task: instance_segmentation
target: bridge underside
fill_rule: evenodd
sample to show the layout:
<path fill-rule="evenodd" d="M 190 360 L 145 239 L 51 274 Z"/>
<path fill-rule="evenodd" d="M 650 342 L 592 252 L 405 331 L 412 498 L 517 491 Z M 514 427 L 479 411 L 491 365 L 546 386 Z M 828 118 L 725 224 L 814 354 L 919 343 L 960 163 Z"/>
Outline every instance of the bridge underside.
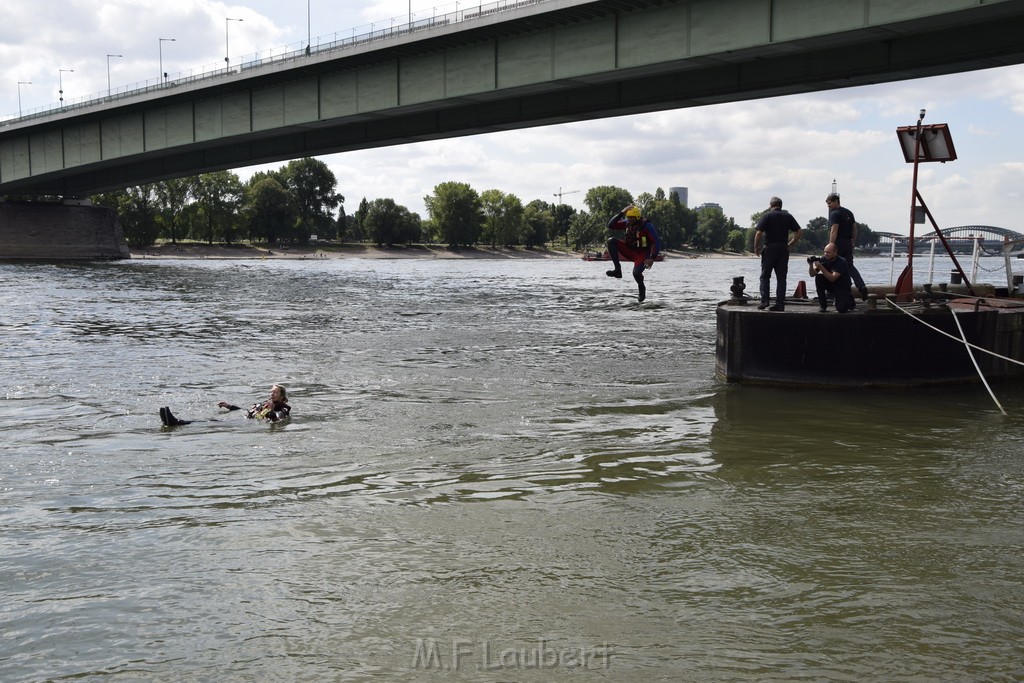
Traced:
<path fill-rule="evenodd" d="M 11 179 L 7 173 L 0 183 L 0 192 L 77 196 L 176 177 L 296 158 L 474 134 L 902 80 L 1021 63 L 1024 59 L 1024 0 L 1009 0 L 916 20 L 717 53 L 530 84 L 334 117 L 216 137 Z M 607 21 L 625 11 L 642 11 L 653 4 L 638 0 L 606 0 L 388 48 L 386 56 L 374 52 L 377 59 L 408 60 L 466 45 L 494 44 L 506 37 L 536 30 L 538 21 L 553 25 Z M 244 91 L 238 81 L 162 98 L 160 107 L 248 93 L 259 87 L 284 86 L 300 77 L 320 81 L 339 70 L 337 61 L 304 66 L 301 74 L 282 71 L 245 80 Z M 112 113 L 96 113 L 96 122 Z M 152 110 L 153 102 L 137 104 Z M 345 68 L 360 66 L 350 59 Z M 88 124 L 88 113 L 77 118 Z M 56 119 L 54 128 L 67 125 Z M 131 113 L 130 105 L 117 111 Z"/>

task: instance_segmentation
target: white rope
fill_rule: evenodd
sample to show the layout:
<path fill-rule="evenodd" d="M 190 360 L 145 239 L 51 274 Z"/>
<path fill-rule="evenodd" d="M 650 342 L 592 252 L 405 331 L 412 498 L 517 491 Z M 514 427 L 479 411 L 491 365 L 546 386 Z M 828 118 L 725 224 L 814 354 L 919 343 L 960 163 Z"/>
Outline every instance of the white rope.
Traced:
<path fill-rule="evenodd" d="M 886 297 L 885 301 L 896 309 L 935 331 L 955 341 L 962 343 L 971 348 L 973 348 L 993 356 L 1009 362 L 1024 366 L 1024 362 L 1004 356 L 956 337 L 926 322 L 922 319 L 906 310 L 890 300 Z"/>
<path fill-rule="evenodd" d="M 952 315 L 967 351 L 978 374 L 988 393 L 1003 415 L 1007 414 L 1001 405 L 999 401 L 991 389 L 981 370 L 971 349 L 958 318 L 954 310 L 951 307 L 949 310 Z"/>

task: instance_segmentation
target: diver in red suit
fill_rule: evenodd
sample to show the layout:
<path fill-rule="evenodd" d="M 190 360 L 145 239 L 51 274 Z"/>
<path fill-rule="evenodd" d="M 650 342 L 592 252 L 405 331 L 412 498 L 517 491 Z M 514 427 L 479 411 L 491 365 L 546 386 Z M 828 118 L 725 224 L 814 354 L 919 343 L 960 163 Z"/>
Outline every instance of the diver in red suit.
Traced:
<path fill-rule="evenodd" d="M 632 275 L 638 286 L 638 301 L 643 302 L 646 297 L 646 289 L 644 281 L 644 270 L 651 268 L 661 248 L 661 240 L 654 225 L 650 220 L 643 217 L 639 208 L 629 205 L 608 221 L 608 229 L 625 231 L 623 238 L 610 238 L 607 243 L 608 252 L 615 267 L 606 273 L 609 277 L 622 278 L 620 255 L 634 264 Z"/>

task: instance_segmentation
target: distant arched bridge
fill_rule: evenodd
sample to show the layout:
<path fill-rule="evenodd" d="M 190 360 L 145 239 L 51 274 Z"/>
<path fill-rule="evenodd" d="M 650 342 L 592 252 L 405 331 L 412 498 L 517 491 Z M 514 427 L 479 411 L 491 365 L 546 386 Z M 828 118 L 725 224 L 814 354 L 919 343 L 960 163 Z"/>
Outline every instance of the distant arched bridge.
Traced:
<path fill-rule="evenodd" d="M 940 230 L 951 248 L 957 253 L 972 253 L 976 242 L 980 237 L 983 252 L 1002 255 L 1004 240 L 1015 241 L 1024 240 L 1024 234 L 1010 229 L 993 226 L 979 225 L 967 225 L 948 228 Z M 879 237 L 878 247 L 881 252 L 888 251 L 895 242 L 897 250 L 907 250 L 909 241 L 909 236 L 877 231 L 873 233 Z M 930 244 L 937 239 L 934 232 L 923 225 L 918 233 L 915 229 L 914 249 L 915 253 L 921 253 L 925 250 L 930 250 Z"/>

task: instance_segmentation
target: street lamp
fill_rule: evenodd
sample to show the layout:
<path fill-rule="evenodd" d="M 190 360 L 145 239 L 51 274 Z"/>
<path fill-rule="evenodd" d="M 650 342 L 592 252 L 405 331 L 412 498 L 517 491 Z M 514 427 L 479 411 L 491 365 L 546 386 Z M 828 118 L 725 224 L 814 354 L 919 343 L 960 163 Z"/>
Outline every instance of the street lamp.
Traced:
<path fill-rule="evenodd" d="M 230 21 L 235 21 L 242 22 L 244 19 L 225 18 L 225 55 L 226 70 L 228 70 L 230 66 L 229 55 L 229 50 L 228 27 Z"/>
<path fill-rule="evenodd" d="M 59 69 L 59 94 L 60 106 L 63 107 L 63 103 L 64 99 L 63 97 L 62 80 L 62 74 L 65 72 L 74 72 L 74 69 Z"/>
<path fill-rule="evenodd" d="M 310 6 L 310 0 L 307 0 L 307 40 L 306 55 L 309 55 L 311 51 L 311 29 Z"/>
<path fill-rule="evenodd" d="M 33 84 L 30 82 L 26 82 L 18 81 L 18 91 L 19 113 L 19 118 L 21 117 L 22 113 L 21 94 L 20 90 L 20 86 L 24 84 Z"/>
<path fill-rule="evenodd" d="M 111 93 L 110 66 L 110 58 L 114 57 L 117 58 L 123 58 L 123 55 L 117 54 L 107 54 L 107 66 L 108 88 L 108 98 Z"/>
<path fill-rule="evenodd" d="M 177 40 L 173 38 L 158 38 L 160 66 L 160 82 L 163 83 L 166 78 L 166 74 L 163 70 L 162 61 L 162 42 L 174 42 Z"/>

